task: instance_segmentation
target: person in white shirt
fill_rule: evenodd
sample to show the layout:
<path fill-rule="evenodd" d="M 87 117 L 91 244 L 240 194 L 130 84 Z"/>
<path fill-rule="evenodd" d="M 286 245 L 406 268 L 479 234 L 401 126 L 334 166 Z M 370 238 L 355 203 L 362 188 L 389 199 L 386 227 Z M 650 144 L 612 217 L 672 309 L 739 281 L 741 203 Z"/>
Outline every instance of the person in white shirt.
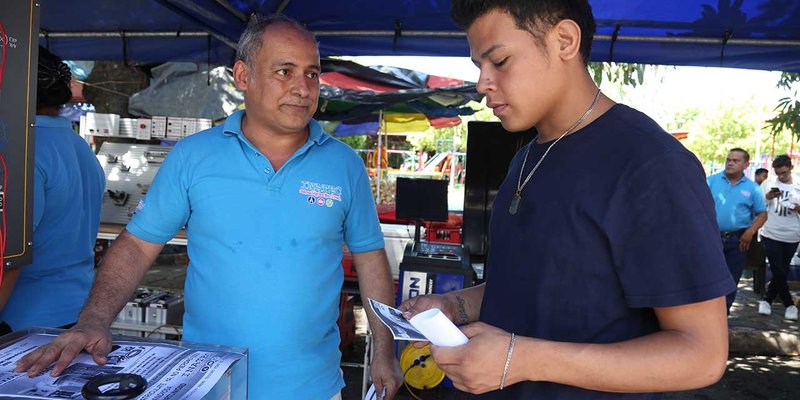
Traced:
<path fill-rule="evenodd" d="M 758 313 L 765 315 L 771 314 L 771 304 L 776 298 L 780 298 L 785 307 L 785 319 L 792 320 L 798 320 L 798 310 L 793 301 L 787 282 L 787 276 L 791 262 L 800 242 L 800 188 L 793 182 L 792 173 L 793 165 L 788 155 L 779 155 L 774 159 L 772 166 L 777 180 L 764 182 L 762 188 L 767 202 L 768 216 L 761 233 L 764 250 L 770 265 L 772 277 L 763 300 L 758 303 Z"/>

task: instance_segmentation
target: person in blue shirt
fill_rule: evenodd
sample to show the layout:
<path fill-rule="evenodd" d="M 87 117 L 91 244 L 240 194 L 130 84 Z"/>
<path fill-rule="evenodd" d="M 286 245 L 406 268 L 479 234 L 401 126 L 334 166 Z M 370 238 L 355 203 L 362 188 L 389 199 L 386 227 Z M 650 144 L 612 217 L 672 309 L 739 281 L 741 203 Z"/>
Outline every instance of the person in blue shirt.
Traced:
<path fill-rule="evenodd" d="M 91 295 L 75 327 L 23 358 L 16 369 L 33 376 L 58 359 L 51 374 L 58 376 L 81 349 L 90 352 L 98 363 L 104 363 L 110 347 L 109 326 L 165 243 L 185 225 L 190 262 L 185 283 L 184 340 L 244 347 L 249 349 L 248 399 L 339 399 L 343 381 L 340 368 L 339 335 L 337 327 L 338 307 L 343 280 L 342 245 L 346 244 L 354 258 L 362 297 L 389 303 L 393 298 L 393 286 L 380 227 L 364 163 L 348 146 L 324 133 L 313 117 L 318 103 L 320 64 L 318 47 L 311 33 L 296 22 L 282 16 L 261 17 L 254 14 L 241 37 L 233 74 L 237 87 L 244 92 L 246 110 L 234 113 L 221 125 L 181 140 L 168 155 L 131 221 L 105 257 Z M 385 391 L 390 400 L 402 382 L 390 331 L 368 310 L 374 345 L 370 374 L 378 392 Z"/>
<path fill-rule="evenodd" d="M 742 148 L 733 148 L 727 155 L 724 171 L 711 175 L 707 179 L 708 186 L 711 191 L 714 201 L 717 222 L 728 268 L 737 286 L 741 277 L 749 248 L 754 237 L 767 220 L 765 198 L 758 184 L 749 179 L 744 174 L 744 170 L 749 166 L 749 153 Z M 737 288 L 726 295 L 726 304 L 729 313 L 737 293 Z"/>
<path fill-rule="evenodd" d="M 73 130 L 70 121 L 58 116 L 58 108 L 71 99 L 70 81 L 72 77 L 68 67 L 55 55 L 40 46 L 37 80 L 37 106 L 33 190 L 33 263 L 19 268 L 5 271 L 0 298 L 0 320 L 12 331 L 35 326 L 52 327 L 66 327 L 76 322 L 94 279 L 94 245 L 100 220 L 100 206 L 105 186 L 105 176 L 99 162 L 85 141 Z"/>
<path fill-rule="evenodd" d="M 0 318 L 9 330 L 15 331 L 30 327 L 64 327 L 76 322 L 94 279 L 94 245 L 98 230 L 101 202 L 105 185 L 105 178 L 102 168 L 89 146 L 72 128 L 70 121 L 58 116 L 58 108 L 71 99 L 71 74 L 67 66 L 56 56 L 40 46 L 38 59 L 37 104 L 33 188 L 33 217 L 32 264 L 5 271 L 0 299 Z"/>
<path fill-rule="evenodd" d="M 478 88 L 506 130 L 514 132 L 535 127 L 539 135 L 516 155 L 494 201 L 489 231 L 489 253 L 484 284 L 442 295 L 427 295 L 410 299 L 399 306 L 408 317 L 435 306 L 460 325 L 470 342 L 455 348 L 431 347 L 432 357 L 459 389 L 478 394 L 479 399 L 658 399 L 659 392 L 692 389 L 716 382 L 726 369 L 728 334 L 723 297 L 735 287 L 724 262 L 711 196 L 704 180 L 705 174 L 697 158 L 646 115 L 604 97 L 586 69 L 596 25 L 588 1 L 453 0 L 452 16 L 466 31 L 473 61 L 480 70 Z"/>

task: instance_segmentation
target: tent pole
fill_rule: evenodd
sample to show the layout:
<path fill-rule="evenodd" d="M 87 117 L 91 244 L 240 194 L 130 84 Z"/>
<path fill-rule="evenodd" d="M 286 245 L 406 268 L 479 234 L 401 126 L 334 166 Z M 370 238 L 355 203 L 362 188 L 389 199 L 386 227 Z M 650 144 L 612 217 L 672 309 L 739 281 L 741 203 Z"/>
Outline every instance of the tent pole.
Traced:
<path fill-rule="evenodd" d="M 237 45 L 234 41 L 218 34 L 201 31 L 182 32 L 178 31 L 146 32 L 133 32 L 125 31 L 125 37 L 129 38 L 135 37 L 139 38 L 162 37 L 193 37 L 206 36 L 210 35 L 227 45 L 235 49 Z M 48 32 L 47 35 L 50 39 L 59 38 L 118 38 L 122 37 L 121 32 L 110 32 Z M 45 37 L 45 33 L 40 31 L 39 37 Z"/>
<path fill-rule="evenodd" d="M 248 22 L 248 16 L 234 7 L 226 0 L 216 0 L 216 2 L 230 13 L 243 22 Z"/>
<path fill-rule="evenodd" d="M 275 10 L 274 13 L 278 14 L 283 13 L 284 10 L 288 5 L 291 0 L 283 0 L 278 6 Z"/>
<path fill-rule="evenodd" d="M 455 139 L 456 137 L 456 126 L 451 127 L 453 141 L 452 139 L 451 153 L 449 181 L 449 187 L 454 187 L 454 176 L 456 160 L 457 160 L 456 153 Z"/>
<path fill-rule="evenodd" d="M 627 35 L 618 35 L 616 42 L 640 42 L 663 43 L 708 44 L 723 44 L 723 37 L 664 37 Z M 353 30 L 349 31 L 345 30 L 338 31 L 328 30 L 315 30 L 311 32 L 316 36 L 331 36 L 335 37 L 339 36 L 362 37 L 368 36 L 373 37 L 394 37 L 396 33 L 392 30 L 367 30 L 359 31 Z M 732 38 L 727 41 L 726 45 L 771 46 L 800 46 L 800 40 L 782 39 L 740 38 Z M 457 38 L 466 36 L 465 32 L 453 31 L 411 31 L 403 30 L 402 35 L 405 37 L 448 37 Z M 593 40 L 611 42 L 612 40 L 612 35 L 595 35 Z"/>
<path fill-rule="evenodd" d="M 122 33 L 119 31 L 114 32 L 110 31 L 106 32 L 48 32 L 46 35 L 43 31 L 39 33 L 39 37 L 60 38 L 118 38 L 122 37 Z M 203 37 L 211 35 L 207 32 L 203 31 L 161 31 L 157 32 L 125 31 L 125 37 L 196 37 L 201 36 Z"/>
<path fill-rule="evenodd" d="M 375 156 L 376 164 L 376 204 L 380 204 L 381 184 L 381 167 L 382 155 L 381 151 L 382 143 L 382 138 L 381 131 L 384 131 L 383 111 L 379 109 L 379 129 L 377 133 L 378 138 L 378 142 Z"/>

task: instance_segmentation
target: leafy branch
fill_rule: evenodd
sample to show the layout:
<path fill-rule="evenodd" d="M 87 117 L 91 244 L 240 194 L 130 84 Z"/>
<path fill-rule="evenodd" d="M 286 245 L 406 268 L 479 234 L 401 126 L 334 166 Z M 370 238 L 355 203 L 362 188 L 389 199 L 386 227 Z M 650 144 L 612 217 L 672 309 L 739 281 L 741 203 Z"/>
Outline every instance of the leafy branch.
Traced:
<path fill-rule="evenodd" d="M 597 62 L 589 62 L 589 70 L 595 82 L 599 85 L 605 80 L 615 83 L 620 83 L 623 85 L 629 85 L 635 87 L 643 83 L 645 71 L 647 67 L 645 64 L 619 63 Z"/>
<path fill-rule="evenodd" d="M 766 127 L 770 129 L 770 133 L 774 136 L 780 135 L 788 130 L 795 139 L 800 139 L 800 96 L 798 96 L 798 90 L 800 87 L 800 73 L 782 73 L 777 86 L 790 92 L 790 95 L 779 100 L 778 104 L 775 108 L 776 115 L 772 118 L 766 121 Z"/>

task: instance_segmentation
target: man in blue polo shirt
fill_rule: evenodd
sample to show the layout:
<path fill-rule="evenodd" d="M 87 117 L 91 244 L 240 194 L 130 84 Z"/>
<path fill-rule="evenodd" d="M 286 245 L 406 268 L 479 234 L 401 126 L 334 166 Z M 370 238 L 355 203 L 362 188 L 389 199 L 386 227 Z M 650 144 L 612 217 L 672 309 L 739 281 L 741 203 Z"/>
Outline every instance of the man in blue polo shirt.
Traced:
<path fill-rule="evenodd" d="M 726 261 L 731 274 L 737 286 L 741 277 L 749 248 L 752 240 L 767 219 L 765 198 L 758 184 L 744 176 L 744 171 L 749 164 L 749 153 L 742 148 L 735 148 L 730 150 L 727 156 L 724 171 L 707 177 L 707 182 L 714 200 L 717 220 Z M 737 293 L 736 288 L 726 296 L 726 304 L 729 313 Z"/>
<path fill-rule="evenodd" d="M 325 134 L 311 117 L 316 110 L 319 92 L 319 51 L 312 35 L 293 20 L 280 16 L 264 18 L 253 16 L 240 40 L 233 72 L 236 84 L 244 93 L 246 109 L 230 116 L 224 124 L 181 140 L 167 158 L 132 220 L 106 256 L 91 295 L 76 326 L 22 360 L 17 369 L 36 374 L 59 357 L 52 374 L 57 376 L 82 348 L 93 354 L 97 363 L 103 363 L 111 345 L 108 327 L 166 241 L 185 225 L 190 260 L 185 286 L 184 336 L 186 340 L 246 347 L 250 350 L 248 399 L 339 399 L 343 382 L 339 366 L 338 301 L 343 280 L 341 265 L 343 242 L 353 254 L 362 295 L 388 304 L 393 298 L 393 286 L 368 178 L 362 161 L 349 147 Z M 394 356 L 391 333 L 368 311 L 375 342 L 371 374 L 378 392 L 385 389 L 389 400 L 403 382 Z"/>

